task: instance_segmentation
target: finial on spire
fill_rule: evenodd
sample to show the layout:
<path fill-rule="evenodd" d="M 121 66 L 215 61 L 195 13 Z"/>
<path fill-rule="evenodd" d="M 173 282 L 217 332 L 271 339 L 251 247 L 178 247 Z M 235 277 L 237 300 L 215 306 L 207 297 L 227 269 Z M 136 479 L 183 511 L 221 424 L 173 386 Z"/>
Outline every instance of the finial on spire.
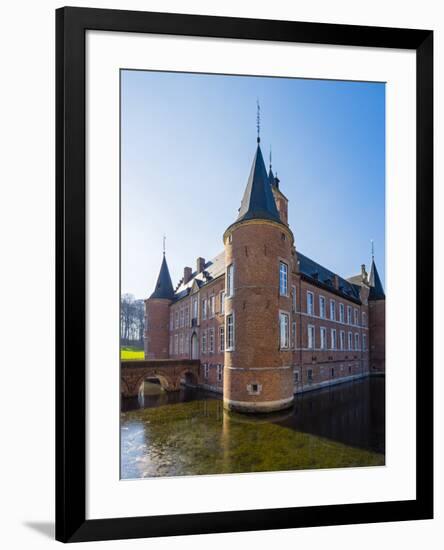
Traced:
<path fill-rule="evenodd" d="M 260 143 L 260 105 L 258 97 L 257 99 L 257 122 L 256 120 L 257 126 L 257 143 Z"/>
<path fill-rule="evenodd" d="M 270 153 L 269 157 L 270 171 L 272 167 L 272 148 L 270 144 Z"/>
<path fill-rule="evenodd" d="M 166 247 L 166 236 L 164 233 L 163 238 L 163 254 L 165 257 Z"/>
<path fill-rule="evenodd" d="M 372 262 L 374 259 L 374 242 L 372 238 L 371 243 L 371 248 Z"/>

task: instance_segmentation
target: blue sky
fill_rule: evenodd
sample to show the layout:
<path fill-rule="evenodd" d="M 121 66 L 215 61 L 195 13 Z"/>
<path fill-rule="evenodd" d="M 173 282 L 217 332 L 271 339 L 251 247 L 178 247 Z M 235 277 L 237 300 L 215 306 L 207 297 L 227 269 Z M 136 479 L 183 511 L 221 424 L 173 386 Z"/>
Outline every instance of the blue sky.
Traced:
<path fill-rule="evenodd" d="M 256 99 L 261 101 L 261 148 L 267 164 L 271 145 L 273 166 L 281 181 L 280 188 L 289 200 L 289 221 L 295 237 L 296 249 L 344 277 L 359 273 L 362 262 L 369 266 L 371 255 L 370 240 L 374 239 L 376 261 L 383 284 L 385 276 L 385 84 L 373 83 L 155 72 L 124 70 L 121 75 L 121 234 L 122 292 L 130 292 L 138 298 L 146 298 L 153 291 L 162 258 L 162 238 L 166 234 L 167 258 L 174 286 L 182 276 L 185 264 L 194 268 L 198 255 L 210 259 L 223 249 L 222 233 L 236 218 L 256 147 Z"/>

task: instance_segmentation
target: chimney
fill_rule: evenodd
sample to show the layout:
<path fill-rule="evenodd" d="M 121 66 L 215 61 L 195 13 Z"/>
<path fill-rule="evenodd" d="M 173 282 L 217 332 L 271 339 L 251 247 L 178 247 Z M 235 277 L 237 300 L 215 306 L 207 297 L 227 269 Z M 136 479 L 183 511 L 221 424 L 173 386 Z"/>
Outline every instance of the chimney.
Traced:
<path fill-rule="evenodd" d="M 201 257 L 198 257 L 196 261 L 196 271 L 197 273 L 201 273 L 204 269 L 205 263 L 205 259 Z"/>
<path fill-rule="evenodd" d="M 361 273 L 362 281 L 366 283 L 368 279 L 367 280 L 368 275 L 366 271 L 366 267 L 365 264 L 362 264 L 361 267 Z"/>
<path fill-rule="evenodd" d="M 192 271 L 191 267 L 184 267 L 183 284 L 187 284 L 190 280 L 191 279 Z"/>
<path fill-rule="evenodd" d="M 334 287 L 337 289 L 339 289 L 339 278 L 337 274 L 334 274 L 333 281 Z"/>

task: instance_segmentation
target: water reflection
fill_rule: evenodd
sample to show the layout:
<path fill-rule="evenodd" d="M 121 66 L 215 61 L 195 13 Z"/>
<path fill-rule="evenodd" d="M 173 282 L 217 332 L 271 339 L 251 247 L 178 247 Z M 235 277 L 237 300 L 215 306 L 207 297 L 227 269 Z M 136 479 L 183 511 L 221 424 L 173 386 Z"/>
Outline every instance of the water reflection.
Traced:
<path fill-rule="evenodd" d="M 318 391 L 299 395 L 293 408 L 273 415 L 243 415 L 224 411 L 220 397 L 200 390 L 184 388 L 179 392 L 168 393 L 157 390 L 122 402 L 122 449 L 122 478 L 218 473 L 264 471 L 309 468 L 323 468 L 384 464 L 385 434 L 384 378 L 371 378 Z"/>

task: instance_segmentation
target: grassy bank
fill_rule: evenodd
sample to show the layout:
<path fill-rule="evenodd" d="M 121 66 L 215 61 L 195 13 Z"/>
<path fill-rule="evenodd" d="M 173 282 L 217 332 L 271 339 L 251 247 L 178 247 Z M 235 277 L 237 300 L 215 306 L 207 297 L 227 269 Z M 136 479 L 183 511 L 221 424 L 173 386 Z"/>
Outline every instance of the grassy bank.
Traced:
<path fill-rule="evenodd" d="M 143 360 L 144 358 L 144 353 L 143 349 L 136 348 L 128 346 L 124 346 L 126 347 L 121 347 L 120 356 L 122 360 Z"/>

